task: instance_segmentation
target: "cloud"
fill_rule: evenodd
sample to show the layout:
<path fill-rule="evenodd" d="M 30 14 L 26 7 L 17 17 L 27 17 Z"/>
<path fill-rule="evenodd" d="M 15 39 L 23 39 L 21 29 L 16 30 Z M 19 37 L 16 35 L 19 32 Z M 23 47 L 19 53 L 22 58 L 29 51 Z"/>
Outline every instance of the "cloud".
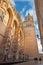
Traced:
<path fill-rule="evenodd" d="M 35 25 L 36 29 L 38 29 L 38 25 L 39 24 Z"/>
<path fill-rule="evenodd" d="M 14 0 L 10 0 L 13 7 L 17 6 L 16 5 Z"/>
<path fill-rule="evenodd" d="M 26 6 L 24 6 L 20 12 L 22 15 L 26 9 Z"/>
<path fill-rule="evenodd" d="M 26 6 L 24 6 L 20 12 L 22 21 L 24 21 L 24 16 L 23 15 L 26 9 Z"/>
<path fill-rule="evenodd" d="M 37 41 L 38 49 L 39 53 L 42 53 L 42 47 L 41 42 L 38 38 Z"/>
<path fill-rule="evenodd" d="M 24 16 L 22 14 L 21 18 L 23 22 L 24 20 Z"/>

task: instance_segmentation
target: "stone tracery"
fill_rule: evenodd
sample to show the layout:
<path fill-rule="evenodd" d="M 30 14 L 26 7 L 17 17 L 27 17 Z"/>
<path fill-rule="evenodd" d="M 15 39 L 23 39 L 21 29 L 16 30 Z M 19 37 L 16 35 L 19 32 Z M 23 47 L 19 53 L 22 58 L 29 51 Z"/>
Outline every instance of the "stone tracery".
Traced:
<path fill-rule="evenodd" d="M 6 50 L 8 50 L 8 54 L 9 54 L 13 56 L 14 52 L 16 52 L 16 57 L 17 57 L 17 54 L 19 54 L 19 49 L 18 48 L 19 48 L 19 42 L 18 39 L 19 39 L 19 30 L 21 29 L 19 28 L 22 24 L 20 25 L 20 23 L 21 21 L 19 22 L 19 19 L 17 18 L 17 15 L 15 15 L 15 12 L 10 4 L 9 0 L 6 1 L 6 0 L 2 0 L 2 2 L 0 2 L 0 7 L 2 9 L 3 8 L 4 11 L 4 18 L 2 23 L 4 23 L 4 26 L 3 27 L 5 27 L 5 30 L 3 30 L 4 31 L 4 34 L 3 34 L 3 31 L 2 34 L 5 36 L 5 38 L 2 38 L 2 41 L 0 42 L 1 45 L 0 45 L 0 52 L 2 51 L 2 53 L 1 54 L 5 54 L 5 50 L 7 52 Z M 0 17 L 2 12 L 0 9 Z M 7 6 L 7 4 L 9 5 Z M 6 8 L 6 6 L 8 7 Z M 3 18 L 3 16 L 2 17 Z M 21 28 L 22 29 L 22 27 Z M 22 30 L 23 31 L 23 30 Z M 1 48 L 2 48 L 2 49 Z M 17 58 L 16 58 L 17 59 Z"/>

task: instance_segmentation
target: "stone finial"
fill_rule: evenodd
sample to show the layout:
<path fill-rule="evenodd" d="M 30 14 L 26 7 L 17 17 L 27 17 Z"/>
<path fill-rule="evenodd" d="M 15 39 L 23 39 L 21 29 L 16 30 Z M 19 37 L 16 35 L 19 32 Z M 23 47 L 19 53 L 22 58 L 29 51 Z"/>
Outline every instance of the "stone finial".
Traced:
<path fill-rule="evenodd" d="M 8 3 L 10 3 L 10 0 L 1 0 Z"/>
<path fill-rule="evenodd" d="M 10 0 L 0 0 L 0 4 L 2 2 L 10 2 Z"/>

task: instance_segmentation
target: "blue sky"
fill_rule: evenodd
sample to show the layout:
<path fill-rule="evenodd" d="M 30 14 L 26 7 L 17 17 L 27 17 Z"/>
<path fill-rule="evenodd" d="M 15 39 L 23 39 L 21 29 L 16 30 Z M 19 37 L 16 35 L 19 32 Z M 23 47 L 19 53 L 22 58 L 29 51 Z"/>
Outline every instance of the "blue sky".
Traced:
<path fill-rule="evenodd" d="M 28 13 L 32 16 L 33 16 L 34 23 L 35 27 L 36 35 L 38 34 L 39 36 L 40 32 L 39 34 L 38 23 L 35 10 L 34 0 L 10 0 L 12 4 L 12 5 L 16 10 L 16 11 L 20 13 L 21 15 L 22 20 L 24 21 L 25 15 L 26 17 Z M 39 53 L 42 53 L 42 47 L 40 43 L 41 43 L 41 41 L 37 39 L 38 45 L 38 46 Z"/>

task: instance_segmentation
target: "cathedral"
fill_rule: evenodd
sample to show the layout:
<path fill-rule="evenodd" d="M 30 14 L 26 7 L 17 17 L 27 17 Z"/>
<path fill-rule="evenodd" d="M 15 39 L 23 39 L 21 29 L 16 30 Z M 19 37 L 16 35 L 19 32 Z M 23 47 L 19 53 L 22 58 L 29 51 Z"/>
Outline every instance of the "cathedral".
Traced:
<path fill-rule="evenodd" d="M 22 21 L 20 13 L 17 12 L 15 8 L 13 8 L 11 3 L 10 0 L 0 0 L 0 61 L 5 60 L 5 55 L 7 57 L 6 60 L 7 61 L 12 61 L 13 60 L 14 61 L 20 59 L 26 59 L 23 57 L 27 57 L 25 56 L 30 57 L 37 57 L 38 55 L 38 50 L 36 36 L 34 24 L 33 17 L 29 15 L 31 14 L 29 14 L 26 16 L 24 21 Z"/>

